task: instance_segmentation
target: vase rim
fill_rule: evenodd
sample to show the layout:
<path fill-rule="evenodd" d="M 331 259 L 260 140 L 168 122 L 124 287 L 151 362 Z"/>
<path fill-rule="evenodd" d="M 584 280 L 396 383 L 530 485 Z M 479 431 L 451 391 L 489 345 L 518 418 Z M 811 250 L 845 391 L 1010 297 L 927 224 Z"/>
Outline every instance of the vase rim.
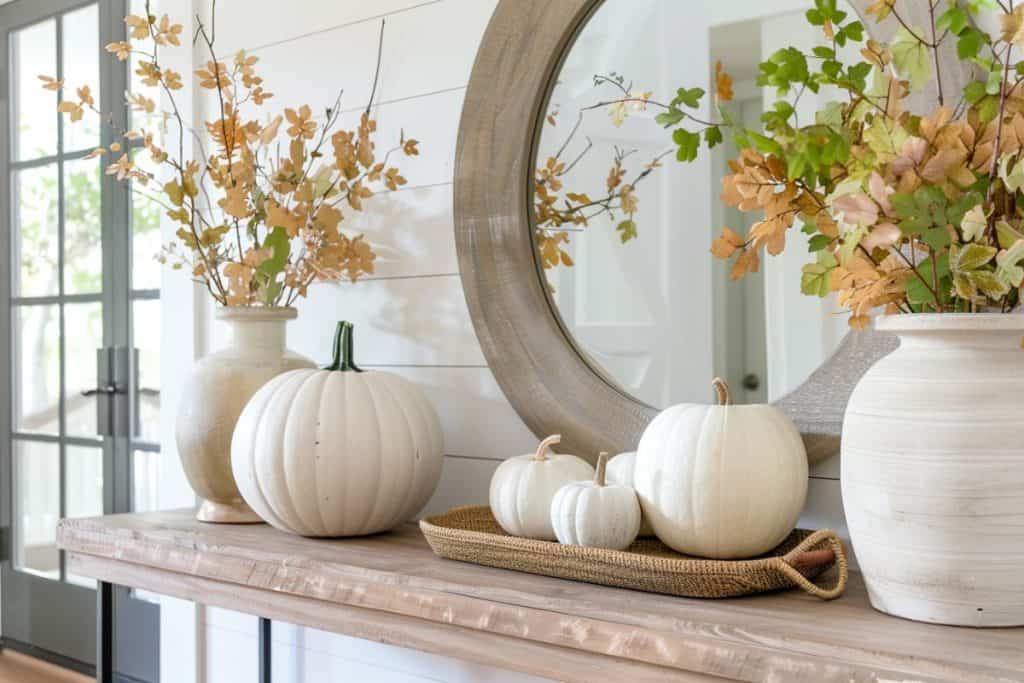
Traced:
<path fill-rule="evenodd" d="M 293 307 L 232 307 L 218 306 L 215 312 L 216 320 L 229 321 L 284 321 L 296 319 L 299 312 Z"/>
<path fill-rule="evenodd" d="M 876 317 L 874 323 L 876 330 L 886 332 L 932 332 L 955 331 L 1000 332 L 1024 332 L 1024 314 L 1018 313 L 918 313 L 885 315 Z"/>

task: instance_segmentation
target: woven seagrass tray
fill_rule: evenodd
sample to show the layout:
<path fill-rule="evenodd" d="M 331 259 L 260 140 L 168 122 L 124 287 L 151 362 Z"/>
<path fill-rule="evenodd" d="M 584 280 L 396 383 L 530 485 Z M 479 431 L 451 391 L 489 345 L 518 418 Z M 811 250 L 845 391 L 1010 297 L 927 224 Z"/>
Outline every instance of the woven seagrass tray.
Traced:
<path fill-rule="evenodd" d="M 679 554 L 653 538 L 640 538 L 625 551 L 613 551 L 511 537 L 500 528 L 488 507 L 474 506 L 456 508 L 444 514 L 426 518 L 420 522 L 420 527 L 433 552 L 444 558 L 566 579 L 684 597 L 729 598 L 797 587 L 826 601 L 839 597 L 844 591 L 848 576 L 848 563 L 842 543 L 832 530 L 795 530 L 779 547 L 760 558 L 738 561 L 707 560 Z M 820 586 L 813 581 L 833 566 L 837 569 L 829 587 Z"/>

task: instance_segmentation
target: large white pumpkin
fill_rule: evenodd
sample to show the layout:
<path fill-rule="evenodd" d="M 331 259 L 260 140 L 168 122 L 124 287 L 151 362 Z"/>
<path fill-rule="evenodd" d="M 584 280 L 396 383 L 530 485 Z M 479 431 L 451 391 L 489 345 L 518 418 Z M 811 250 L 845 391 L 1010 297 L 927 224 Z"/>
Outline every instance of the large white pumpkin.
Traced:
<path fill-rule="evenodd" d="M 767 405 L 730 406 L 725 382 L 717 378 L 714 383 L 719 395 L 719 406 L 684 404 L 665 409 L 651 423 L 641 437 L 633 481 L 645 516 L 660 540 L 681 553 L 719 559 L 749 558 L 768 551 L 782 542 L 795 526 L 805 502 L 808 482 L 807 456 L 800 434 L 789 418 L 775 407 Z"/>
<path fill-rule="evenodd" d="M 359 370 L 352 361 L 352 325 L 339 322 L 333 364 L 324 370 L 302 369 L 280 375 L 261 388 L 246 405 L 237 424 L 232 443 L 232 469 L 241 494 L 251 508 L 272 526 L 304 536 L 331 537 L 364 535 L 388 530 L 413 517 L 431 497 L 440 477 L 443 460 L 442 434 L 438 417 L 429 402 L 415 386 L 391 373 Z"/>
<path fill-rule="evenodd" d="M 554 541 L 556 537 L 551 521 L 551 503 L 557 491 L 567 483 L 594 478 L 594 469 L 587 462 L 573 455 L 548 453 L 550 447 L 560 442 L 561 437 L 555 434 L 541 442 L 536 452 L 507 459 L 497 469 L 492 477 L 489 492 L 489 503 L 496 520 L 507 533 L 513 536 Z"/>
<path fill-rule="evenodd" d="M 634 490 L 630 487 L 606 481 L 607 454 L 602 453 L 599 458 L 594 479 L 567 484 L 558 490 L 552 502 L 550 514 L 556 536 L 559 543 L 614 550 L 622 550 L 628 547 L 636 540 L 641 524 L 641 510 Z"/>

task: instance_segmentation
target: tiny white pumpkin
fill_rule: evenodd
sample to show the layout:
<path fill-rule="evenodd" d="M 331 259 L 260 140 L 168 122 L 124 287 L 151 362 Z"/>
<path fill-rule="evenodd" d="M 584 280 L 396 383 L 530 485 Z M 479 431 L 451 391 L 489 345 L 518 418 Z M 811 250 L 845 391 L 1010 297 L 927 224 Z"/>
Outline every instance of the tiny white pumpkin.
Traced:
<path fill-rule="evenodd" d="M 439 483 L 443 460 L 442 434 L 439 420 L 431 404 L 415 386 L 391 373 L 359 370 L 352 360 L 352 324 L 345 322 L 338 324 L 334 347 L 334 362 L 324 370 L 302 369 L 280 375 L 261 388 L 243 409 L 232 440 L 232 469 L 242 497 L 258 515 L 275 527 L 307 537 L 335 537 L 363 535 L 385 531 L 410 519 L 423 507 Z"/>
<path fill-rule="evenodd" d="M 630 487 L 606 482 L 607 453 L 602 453 L 599 457 L 595 476 L 592 481 L 573 482 L 560 488 L 553 499 L 551 507 L 551 521 L 559 543 L 615 550 L 622 550 L 628 547 L 636 540 L 641 524 L 641 509 L 634 490 Z"/>
<path fill-rule="evenodd" d="M 620 453 L 608 461 L 607 468 L 607 481 L 634 489 L 634 475 L 636 460 L 636 451 Z M 640 537 L 654 536 L 654 531 L 647 519 L 643 516 L 639 533 Z"/>
<path fill-rule="evenodd" d="M 719 559 L 749 558 L 768 551 L 782 542 L 795 526 L 804 504 L 808 485 L 807 455 L 800 435 L 792 421 L 780 410 L 770 405 L 731 406 L 726 383 L 718 378 L 713 383 L 720 401 L 716 406 L 686 404 L 674 406 L 660 413 L 645 430 L 640 442 L 634 474 L 636 490 L 644 513 L 659 539 L 680 553 Z"/>
<path fill-rule="evenodd" d="M 546 453 L 551 446 L 560 443 L 560 434 L 543 439 L 535 453 L 513 457 L 506 460 L 498 467 L 491 479 L 489 494 L 490 507 L 500 526 L 510 535 L 541 540 L 556 540 L 550 513 L 552 499 L 559 488 L 568 483 L 593 477 L 594 470 L 589 463 L 574 455 Z"/>

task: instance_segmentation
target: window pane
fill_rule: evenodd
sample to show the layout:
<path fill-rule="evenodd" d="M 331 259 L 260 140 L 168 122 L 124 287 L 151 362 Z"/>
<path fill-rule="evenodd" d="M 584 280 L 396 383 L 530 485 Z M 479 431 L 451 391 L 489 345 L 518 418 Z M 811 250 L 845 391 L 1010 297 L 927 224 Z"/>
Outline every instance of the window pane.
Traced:
<path fill-rule="evenodd" d="M 138 351 L 138 361 L 137 374 L 138 380 L 137 437 L 142 440 L 155 443 L 159 443 L 160 427 L 160 347 L 161 325 L 160 304 L 159 300 L 138 300 L 133 303 L 134 346 Z"/>
<path fill-rule="evenodd" d="M 70 446 L 66 449 L 65 466 L 66 495 L 65 506 L 65 517 L 72 518 L 98 516 L 103 514 L 103 453 L 101 448 Z M 95 579 L 70 574 L 66 576 L 68 582 L 87 587 L 95 587 Z"/>
<path fill-rule="evenodd" d="M 159 495 L 161 468 L 161 454 L 157 452 L 140 451 L 136 449 L 133 453 L 132 510 L 136 512 L 145 512 L 159 510 Z"/>
<path fill-rule="evenodd" d="M 13 184 L 15 193 L 12 232 L 18 263 L 14 271 L 20 274 L 12 285 L 16 296 L 48 296 L 59 294 L 59 278 L 58 262 L 59 240 L 57 210 L 58 181 L 56 164 L 42 167 L 17 171 L 13 174 Z"/>
<path fill-rule="evenodd" d="M 88 294 L 102 292 L 101 197 L 100 187 L 101 177 L 101 165 L 97 159 L 66 162 L 64 168 L 64 193 L 65 228 L 64 249 L 65 260 L 64 285 L 66 294 Z"/>
<path fill-rule="evenodd" d="M 66 423 L 68 435 L 93 438 L 97 437 L 97 401 L 108 399 L 97 396 L 83 396 L 82 391 L 97 387 L 97 350 L 103 346 L 103 330 L 102 307 L 101 303 L 65 304 L 66 356 L 65 370 L 66 376 Z"/>
<path fill-rule="evenodd" d="M 88 86 L 99 109 L 99 45 L 98 6 L 93 4 L 64 15 L 62 28 L 63 56 L 63 74 L 67 88 L 65 98 L 73 98 L 77 88 Z M 68 117 L 62 117 L 64 151 L 75 151 L 94 148 L 100 144 L 100 120 L 96 113 L 86 109 L 81 120 L 72 123 Z"/>
<path fill-rule="evenodd" d="M 59 430 L 59 310 L 56 305 L 16 307 L 14 311 L 15 339 L 13 362 L 14 385 L 14 429 L 19 432 L 57 434 Z"/>
<path fill-rule="evenodd" d="M 11 33 L 11 50 L 16 103 L 15 119 L 17 128 L 14 133 L 14 159 L 19 160 L 32 159 L 55 154 L 57 139 L 57 93 L 43 88 L 38 76 L 43 75 L 55 78 L 57 74 L 56 59 L 56 21 L 51 19 Z"/>
<path fill-rule="evenodd" d="M 14 555 L 15 567 L 53 579 L 59 579 L 59 554 L 56 544 L 56 527 L 59 517 L 59 490 L 60 474 L 59 447 L 55 444 L 47 444 L 16 441 L 14 445 L 14 506 L 16 530 Z"/>
<path fill-rule="evenodd" d="M 160 264 L 155 260 L 161 244 L 160 222 L 161 208 L 158 204 L 136 193 L 131 194 L 132 209 L 131 220 L 132 224 L 133 264 L 132 287 L 136 290 L 160 288 Z M 158 180 L 150 182 L 149 187 L 140 189 L 148 194 L 159 194 L 159 169 L 152 161 L 147 150 L 137 150 L 134 155 L 134 161 L 139 168 L 153 175 Z"/>

